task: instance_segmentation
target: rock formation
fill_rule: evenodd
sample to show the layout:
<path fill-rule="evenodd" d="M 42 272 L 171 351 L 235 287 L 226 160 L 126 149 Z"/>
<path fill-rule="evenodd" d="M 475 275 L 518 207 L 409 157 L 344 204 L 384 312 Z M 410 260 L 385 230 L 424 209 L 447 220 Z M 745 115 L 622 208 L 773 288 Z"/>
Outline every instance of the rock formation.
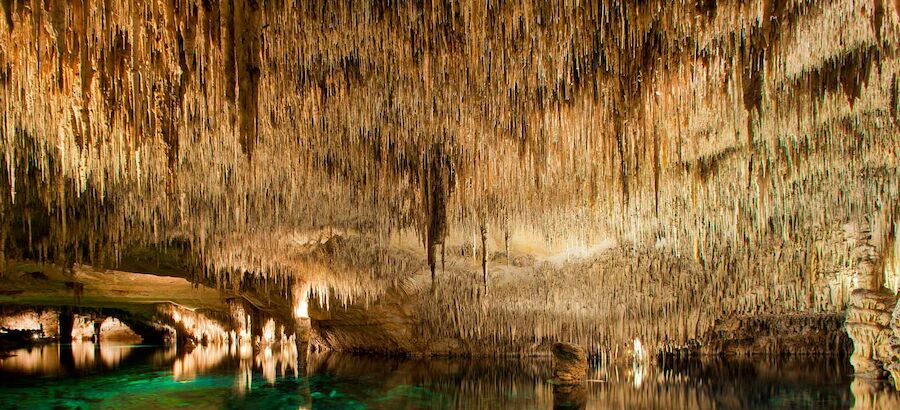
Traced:
<path fill-rule="evenodd" d="M 893 311 L 890 324 L 891 332 L 892 333 L 889 339 L 890 353 L 889 360 L 885 367 L 898 390 L 900 390 L 900 301 L 898 301 Z"/>
<path fill-rule="evenodd" d="M 891 338 L 893 334 L 891 327 L 892 314 L 898 301 L 897 296 L 883 286 L 884 281 L 881 251 L 875 244 L 879 241 L 877 235 L 873 238 L 873 233 L 867 223 L 846 226 L 848 240 L 853 248 L 853 254 L 856 270 L 857 288 L 852 291 L 847 312 L 846 326 L 848 335 L 853 341 L 853 350 L 851 361 L 858 377 L 876 380 L 888 377 L 887 368 L 892 362 Z"/>
<path fill-rule="evenodd" d="M 893 335 L 890 325 L 892 313 L 898 298 L 885 289 L 876 290 L 858 289 L 853 292 L 847 314 L 847 320 L 846 325 L 848 334 L 853 341 L 854 347 L 851 360 L 858 376 L 873 379 L 883 379 L 887 377 L 886 367 L 892 362 L 892 351 L 890 340 Z"/>
<path fill-rule="evenodd" d="M 554 361 L 554 383 L 563 385 L 580 384 L 585 381 L 587 373 L 587 360 L 583 349 L 576 345 L 565 343 L 555 343 L 552 350 Z"/>

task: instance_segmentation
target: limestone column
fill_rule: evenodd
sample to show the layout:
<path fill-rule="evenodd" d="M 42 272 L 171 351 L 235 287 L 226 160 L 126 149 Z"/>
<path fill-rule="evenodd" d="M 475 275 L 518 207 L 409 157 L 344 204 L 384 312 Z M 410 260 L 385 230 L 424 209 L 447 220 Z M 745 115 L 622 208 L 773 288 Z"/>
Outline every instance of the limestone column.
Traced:
<path fill-rule="evenodd" d="M 74 324 L 74 316 L 71 308 L 65 307 L 59 311 L 58 321 L 59 319 L 59 339 L 60 343 L 72 343 L 72 332 Z"/>
<path fill-rule="evenodd" d="M 876 244 L 880 243 L 880 231 L 874 234 L 868 223 L 857 223 L 844 226 L 846 239 L 852 247 L 852 255 L 856 269 L 856 277 L 857 287 L 851 292 L 846 322 L 847 333 L 853 342 L 854 347 L 850 362 L 854 367 L 858 377 L 875 380 L 887 378 L 886 366 L 890 361 L 891 353 L 890 340 L 892 333 L 890 328 L 891 316 L 897 301 L 896 296 L 883 286 L 883 267 L 880 252 Z"/>
<path fill-rule="evenodd" d="M 92 342 L 93 342 L 99 346 L 100 341 L 101 337 L 101 326 L 104 319 L 105 318 L 95 318 L 93 323 L 93 327 L 94 331 L 92 338 Z"/>
<path fill-rule="evenodd" d="M 894 386 L 897 390 L 900 390 L 900 301 L 898 301 L 894 308 L 890 325 L 891 331 L 891 337 L 889 341 L 892 355 L 891 354 L 890 362 L 886 365 L 886 369 L 893 380 Z"/>

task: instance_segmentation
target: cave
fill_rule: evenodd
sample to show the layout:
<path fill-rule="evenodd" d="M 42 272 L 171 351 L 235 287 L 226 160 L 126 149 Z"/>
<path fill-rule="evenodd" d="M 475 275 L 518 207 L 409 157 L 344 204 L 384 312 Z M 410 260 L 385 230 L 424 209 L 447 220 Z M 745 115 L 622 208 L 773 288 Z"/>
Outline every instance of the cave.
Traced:
<path fill-rule="evenodd" d="M 872 0 L 416 0 L 412 1 L 250 0 L 1 0 L 0 5 L 0 363 L 0 408 L 820 408 L 900 409 L 900 123 L 900 1 Z"/>

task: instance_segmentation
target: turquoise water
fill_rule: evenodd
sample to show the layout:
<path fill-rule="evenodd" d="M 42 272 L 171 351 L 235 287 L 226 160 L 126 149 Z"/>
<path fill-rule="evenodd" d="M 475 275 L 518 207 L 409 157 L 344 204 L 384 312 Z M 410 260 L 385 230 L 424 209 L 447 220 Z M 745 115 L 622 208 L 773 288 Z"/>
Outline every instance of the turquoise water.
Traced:
<path fill-rule="evenodd" d="M 496 408 L 539 409 L 580 405 L 585 408 L 849 408 L 856 404 L 847 359 L 760 358 L 728 361 L 715 359 L 663 364 L 647 367 L 626 366 L 590 369 L 589 381 L 570 401 L 550 383 L 551 362 L 545 359 L 423 360 L 396 359 L 328 354 L 309 354 L 295 347 L 254 351 L 250 348 L 200 347 L 189 353 L 165 347 L 101 345 L 52 345 L 13 352 L 14 356 L 0 359 L 0 408 L 45 409 L 357 409 Z"/>

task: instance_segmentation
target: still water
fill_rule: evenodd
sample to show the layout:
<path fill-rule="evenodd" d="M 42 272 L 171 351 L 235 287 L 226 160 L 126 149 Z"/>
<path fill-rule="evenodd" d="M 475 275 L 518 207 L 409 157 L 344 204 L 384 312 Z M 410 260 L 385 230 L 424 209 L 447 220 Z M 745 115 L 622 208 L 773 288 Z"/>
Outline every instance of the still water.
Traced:
<path fill-rule="evenodd" d="M 553 409 L 556 395 L 552 384 L 550 359 L 416 360 L 308 353 L 294 346 L 256 351 L 247 347 L 199 347 L 188 353 L 165 347 L 79 343 L 71 345 L 51 345 L 14 351 L 11 356 L 0 359 L 0 408 L 108 409 L 225 408 L 271 409 L 498 409 Z M 817 409 L 888 406 L 883 393 L 874 393 L 856 386 L 845 358 L 758 358 L 751 360 L 698 360 L 645 367 L 623 366 L 592 369 L 584 389 L 578 392 L 583 408 L 664 408 L 813 408 Z M 556 396 L 557 407 L 563 403 Z"/>

